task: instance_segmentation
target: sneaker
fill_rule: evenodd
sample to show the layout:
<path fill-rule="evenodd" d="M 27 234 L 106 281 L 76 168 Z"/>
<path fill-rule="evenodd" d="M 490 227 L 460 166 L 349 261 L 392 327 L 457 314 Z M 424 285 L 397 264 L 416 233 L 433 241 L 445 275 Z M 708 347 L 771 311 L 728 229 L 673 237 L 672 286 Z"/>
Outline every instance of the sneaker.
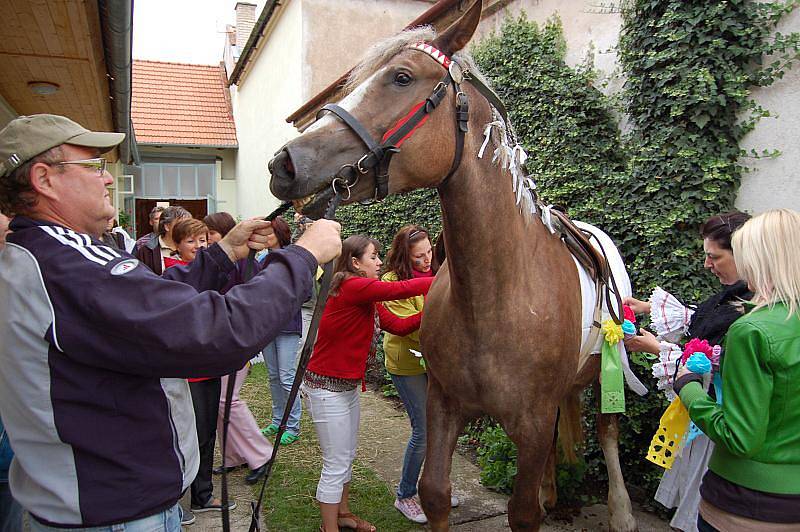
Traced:
<path fill-rule="evenodd" d="M 192 504 L 191 511 L 195 513 L 202 513 L 210 511 L 222 511 L 222 504 L 219 499 L 211 498 L 204 506 L 199 506 Z M 235 501 L 230 501 L 228 505 L 228 509 L 231 510 L 235 509 L 237 505 Z"/>
<path fill-rule="evenodd" d="M 181 505 L 181 526 L 187 526 L 192 524 L 196 522 L 196 518 L 191 510 L 184 509 Z"/>
<path fill-rule="evenodd" d="M 460 501 L 459 499 L 455 494 L 451 494 L 450 501 L 451 505 L 451 509 L 459 506 L 460 505 Z"/>
<path fill-rule="evenodd" d="M 295 442 L 299 439 L 298 435 L 288 432 L 284 432 L 281 437 L 280 442 L 283 446 L 289 445 Z"/>
<path fill-rule="evenodd" d="M 427 518 L 419 504 L 413 497 L 402 499 L 396 499 L 394 503 L 394 507 L 409 520 L 416 523 L 421 524 L 427 523 Z"/>
<path fill-rule="evenodd" d="M 272 436 L 278 433 L 279 428 L 276 424 L 271 424 L 261 430 L 261 433 L 266 436 Z"/>

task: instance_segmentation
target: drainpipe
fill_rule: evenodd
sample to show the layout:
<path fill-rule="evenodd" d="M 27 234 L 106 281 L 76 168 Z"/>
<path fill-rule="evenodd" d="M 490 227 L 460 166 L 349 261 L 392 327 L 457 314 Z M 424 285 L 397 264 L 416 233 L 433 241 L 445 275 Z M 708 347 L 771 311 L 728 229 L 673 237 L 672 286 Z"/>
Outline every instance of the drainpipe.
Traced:
<path fill-rule="evenodd" d="M 98 0 L 105 60 L 112 103 L 112 114 L 115 130 L 126 134 L 126 139 L 119 147 L 120 161 L 124 164 L 133 164 L 138 165 L 140 161 L 131 118 L 132 70 L 132 36 L 133 0 Z"/>

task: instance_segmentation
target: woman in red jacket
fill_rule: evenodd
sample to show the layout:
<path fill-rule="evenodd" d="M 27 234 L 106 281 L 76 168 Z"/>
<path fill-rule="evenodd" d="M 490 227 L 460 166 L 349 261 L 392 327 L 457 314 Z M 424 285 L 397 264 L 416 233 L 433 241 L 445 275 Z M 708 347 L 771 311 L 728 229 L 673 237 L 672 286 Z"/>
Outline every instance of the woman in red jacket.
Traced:
<path fill-rule="evenodd" d="M 323 455 L 323 467 L 316 494 L 323 521 L 321 532 L 337 532 L 340 526 L 352 528 L 360 532 L 374 531 L 375 527 L 350 512 L 348 500 L 353 461 L 355 457 L 360 411 L 358 386 L 362 386 L 368 359 L 373 360 L 381 328 L 402 337 L 419 328 L 421 313 L 400 319 L 378 302 L 406 298 L 427 293 L 434 278 L 423 278 L 394 282 L 379 281 L 381 262 L 379 255 L 380 245 L 374 238 L 354 234 L 343 242 L 342 253 L 337 260 L 329 297 L 320 324 L 318 336 L 303 382 L 302 394 L 313 421 Z"/>

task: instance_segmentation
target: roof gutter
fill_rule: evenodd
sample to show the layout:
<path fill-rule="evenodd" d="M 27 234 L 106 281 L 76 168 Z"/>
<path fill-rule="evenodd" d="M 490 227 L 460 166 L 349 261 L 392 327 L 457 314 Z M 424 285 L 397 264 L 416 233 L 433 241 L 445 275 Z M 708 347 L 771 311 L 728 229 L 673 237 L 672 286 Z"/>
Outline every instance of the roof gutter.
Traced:
<path fill-rule="evenodd" d="M 405 30 L 420 26 L 428 25 L 432 25 L 441 31 L 443 25 L 446 27 L 450 21 L 446 16 L 454 6 L 461 7 L 465 0 L 440 0 L 403 28 Z M 352 69 L 351 69 L 320 92 L 286 118 L 286 123 L 294 123 L 296 127 L 301 120 L 312 111 L 314 111 L 325 103 L 331 100 L 331 96 L 343 87 Z"/>
<path fill-rule="evenodd" d="M 273 15 L 277 7 L 287 0 L 267 0 L 261 13 L 252 30 L 229 79 L 228 86 L 237 84 L 243 72 L 246 65 L 250 60 L 257 47 L 258 43 L 262 37 L 263 32 Z"/>
<path fill-rule="evenodd" d="M 132 73 L 132 38 L 133 0 L 98 0 L 105 61 L 107 66 L 109 89 L 112 101 L 112 114 L 115 130 L 126 134 L 126 140 L 118 147 L 120 160 L 124 164 L 139 164 L 140 160 L 131 115 Z"/>

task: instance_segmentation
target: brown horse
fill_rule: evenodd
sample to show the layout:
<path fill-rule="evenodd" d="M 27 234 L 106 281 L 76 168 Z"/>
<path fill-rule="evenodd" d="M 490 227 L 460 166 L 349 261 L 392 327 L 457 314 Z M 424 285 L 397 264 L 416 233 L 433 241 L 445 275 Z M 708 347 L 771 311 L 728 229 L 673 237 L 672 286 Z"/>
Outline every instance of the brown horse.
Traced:
<path fill-rule="evenodd" d="M 351 93 L 300 136 L 281 149 L 271 163 L 271 190 L 278 198 L 295 200 L 295 206 L 312 217 L 320 215 L 336 190 L 349 202 L 384 196 L 380 181 L 387 180 L 389 194 L 425 187 L 437 187 L 441 200 L 447 261 L 439 272 L 428 297 L 421 329 L 421 340 L 429 371 L 427 453 L 419 493 L 433 531 L 448 530 L 451 458 L 460 432 L 468 421 L 486 413 L 498 420 L 518 448 L 518 472 L 509 506 L 509 522 L 513 530 L 537 530 L 542 516 L 541 506 L 555 503 L 555 427 L 560 404 L 562 421 L 578 422 L 577 393 L 598 378 L 598 356 L 582 356 L 581 286 L 574 261 L 561 240 L 543 223 L 533 190 L 521 175 L 508 141 L 511 134 L 495 106 L 490 105 L 474 66 L 466 56 L 458 53 L 471 38 L 480 19 L 481 2 L 477 2 L 455 25 L 438 37 L 428 28 L 407 31 L 374 46 L 351 76 Z M 609 471 L 609 506 L 612 530 L 630 531 L 636 528 L 619 466 L 616 415 L 600 415 L 598 422 L 599 437 Z M 393 146 L 402 146 L 399 152 L 383 149 L 374 138 L 382 138 Z M 462 79 L 461 70 L 469 66 L 474 80 Z M 482 135 L 490 122 L 498 125 L 487 138 Z M 492 161 L 496 149 L 501 161 Z"/>

